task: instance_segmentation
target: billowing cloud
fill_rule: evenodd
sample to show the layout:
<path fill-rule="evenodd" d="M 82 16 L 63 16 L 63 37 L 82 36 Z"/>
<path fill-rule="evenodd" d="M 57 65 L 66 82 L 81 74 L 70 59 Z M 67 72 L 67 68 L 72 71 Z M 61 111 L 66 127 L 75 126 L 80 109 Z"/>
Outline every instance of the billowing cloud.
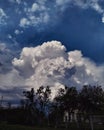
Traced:
<path fill-rule="evenodd" d="M 94 62 L 87 58 L 83 57 L 81 51 L 75 50 L 76 51 L 67 52 L 65 46 L 64 46 L 59 42 L 55 41 L 51 41 L 51 42 L 44 43 L 40 46 L 28 48 L 23 48 L 19 59 L 15 58 L 14 57 L 13 64 L 14 66 L 21 76 L 25 78 L 25 85 L 28 86 L 37 88 L 42 85 L 46 86 L 47 85 L 51 86 L 52 88 L 57 90 L 59 88 L 64 85 L 71 86 L 75 86 L 78 88 L 82 87 L 85 84 L 92 84 L 92 85 L 96 84 L 104 85 L 103 79 L 104 73 L 104 66 L 97 66 Z"/>
<path fill-rule="evenodd" d="M 65 84 L 69 87 L 72 86 L 76 86 L 79 90 L 83 85 L 87 84 L 96 85 L 100 85 L 104 86 L 104 79 L 103 81 L 104 73 L 104 65 L 100 65 L 100 66 L 97 65 L 92 61 L 88 58 L 84 57 L 80 50 L 76 50 L 68 52 L 67 51 L 65 47 L 61 42 L 56 41 L 52 41 L 50 42 L 46 42 L 39 46 L 33 47 L 24 47 L 21 52 L 19 58 L 14 58 L 12 62 L 13 66 L 12 66 L 11 70 L 6 73 L 1 73 L 0 76 L 0 91 L 1 95 L 3 95 L 2 91 L 5 92 L 5 100 L 15 101 L 18 96 L 19 101 L 22 97 L 22 90 L 26 89 L 30 90 L 31 87 L 35 88 L 35 90 L 41 86 L 41 85 L 45 86 L 49 85 L 51 87 L 52 91 L 52 96 L 53 98 L 59 88 L 62 88 Z M 1 44 L 0 51 L 4 51 L 6 48 L 5 44 Z M 16 90 L 16 96 L 14 99 L 14 95 L 15 91 L 13 90 Z M 9 95 L 8 95 L 8 91 L 11 91 L 10 97 Z M 12 91 L 12 90 L 14 91 L 12 95 Z M 1 63 L 0 68 L 2 65 Z M 17 90 L 18 87 L 18 92 Z"/>

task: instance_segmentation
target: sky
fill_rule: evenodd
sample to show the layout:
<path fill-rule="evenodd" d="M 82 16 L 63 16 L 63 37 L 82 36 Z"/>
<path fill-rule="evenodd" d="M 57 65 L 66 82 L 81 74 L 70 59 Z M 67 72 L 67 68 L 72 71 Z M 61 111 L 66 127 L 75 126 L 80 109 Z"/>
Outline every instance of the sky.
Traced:
<path fill-rule="evenodd" d="M 79 90 L 84 84 L 99 85 L 104 86 L 104 80 L 103 82 L 104 72 L 104 10 L 104 0 L 30 0 L 0 0 L 0 97 L 3 98 L 4 102 L 11 102 L 14 104 L 20 101 L 23 97 L 22 90 L 29 90 L 33 87 L 36 89 L 42 85 L 46 86 L 50 85 L 52 89 L 52 96 L 53 98 L 58 89 L 64 85 L 71 86 L 76 86 Z"/>

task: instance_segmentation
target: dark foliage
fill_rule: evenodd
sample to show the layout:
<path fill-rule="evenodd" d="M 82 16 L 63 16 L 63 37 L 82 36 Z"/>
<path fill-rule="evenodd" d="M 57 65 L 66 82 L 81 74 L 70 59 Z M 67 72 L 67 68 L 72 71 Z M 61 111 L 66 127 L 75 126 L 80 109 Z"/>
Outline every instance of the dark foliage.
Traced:
<path fill-rule="evenodd" d="M 26 99 L 22 99 L 20 103 L 21 104 L 19 107 L 15 108 L 12 108 L 9 103 L 7 108 L 0 107 L 0 121 L 6 121 L 9 123 L 16 124 L 35 125 L 43 126 L 43 125 L 47 126 L 51 125 L 52 126 L 56 126 L 62 122 L 63 120 L 64 113 L 66 110 L 69 114 L 69 115 L 75 111 L 76 110 L 80 113 L 93 114 L 104 113 L 104 92 L 101 86 L 95 86 L 85 85 L 87 86 L 83 86 L 81 90 L 79 91 L 75 88 L 77 87 L 67 87 L 66 85 L 64 89 L 59 89 L 58 93 L 54 99 L 52 101 L 51 98 L 51 90 L 49 86 L 43 87 L 45 86 L 42 86 L 35 92 L 33 87 L 30 91 L 24 91 L 23 94 L 25 98 Z"/>

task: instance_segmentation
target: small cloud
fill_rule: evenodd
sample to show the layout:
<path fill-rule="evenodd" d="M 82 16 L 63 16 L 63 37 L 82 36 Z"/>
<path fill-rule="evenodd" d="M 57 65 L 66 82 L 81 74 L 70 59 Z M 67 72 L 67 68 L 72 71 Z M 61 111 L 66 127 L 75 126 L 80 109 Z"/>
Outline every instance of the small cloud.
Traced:
<path fill-rule="evenodd" d="M 5 51 L 6 47 L 7 48 L 5 43 L 0 43 L 0 51 Z"/>
<path fill-rule="evenodd" d="M 13 32 L 17 35 L 18 35 L 23 33 L 24 32 L 17 29 Z"/>
<path fill-rule="evenodd" d="M 26 26 L 30 25 L 30 21 L 26 18 L 22 18 L 20 21 L 20 27 L 26 27 Z"/>
<path fill-rule="evenodd" d="M 20 32 L 19 30 L 15 30 L 15 34 L 17 35 L 21 33 Z"/>
<path fill-rule="evenodd" d="M 10 39 L 14 38 L 12 37 L 9 33 L 7 37 Z"/>
<path fill-rule="evenodd" d="M 6 17 L 6 15 L 2 8 L 0 8 L 0 17 Z"/>
<path fill-rule="evenodd" d="M 104 15 L 102 18 L 102 23 L 104 23 Z"/>
<path fill-rule="evenodd" d="M 21 0 L 17 0 L 15 1 L 19 4 L 21 4 Z"/>
<path fill-rule="evenodd" d="M 44 23 L 48 23 L 50 18 L 51 17 L 47 14 L 49 13 L 45 13 L 43 17 L 43 19 Z"/>
<path fill-rule="evenodd" d="M 1 7 L 0 10 L 0 24 L 6 24 L 6 21 L 5 21 L 7 17 L 7 16 L 3 9 Z"/>
<path fill-rule="evenodd" d="M 91 7 L 99 13 L 102 14 L 104 13 L 104 11 L 100 5 L 96 2 L 93 2 L 91 5 Z"/>
<path fill-rule="evenodd" d="M 21 0 L 9 0 L 9 2 L 14 3 L 21 4 Z"/>
<path fill-rule="evenodd" d="M 33 12 L 35 12 L 39 10 L 39 5 L 37 3 L 33 3 L 31 10 Z"/>

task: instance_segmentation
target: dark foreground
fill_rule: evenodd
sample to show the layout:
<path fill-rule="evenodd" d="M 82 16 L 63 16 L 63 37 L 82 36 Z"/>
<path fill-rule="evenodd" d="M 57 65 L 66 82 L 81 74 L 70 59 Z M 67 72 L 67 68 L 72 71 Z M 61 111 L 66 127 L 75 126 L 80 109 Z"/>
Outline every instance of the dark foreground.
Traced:
<path fill-rule="evenodd" d="M 67 128 L 63 127 L 59 128 L 43 127 L 39 127 L 31 126 L 33 127 L 18 125 L 14 125 L 8 124 L 5 122 L 1 123 L 0 124 L 0 130 L 92 130 L 89 126 L 85 125 L 82 125 L 82 128 L 77 129 L 79 128 L 74 125 L 76 124 L 74 124 Z M 104 130 L 104 126 L 99 124 L 100 125 L 96 124 L 95 123 L 94 128 L 93 130 Z"/>
<path fill-rule="evenodd" d="M 19 125 L 11 125 L 3 123 L 1 124 L 0 125 L 0 130 L 64 130 L 66 128 L 56 128 L 58 129 L 54 128 L 50 128 L 46 127 L 48 128 L 44 127 L 45 128 L 37 127 L 32 127 Z M 74 129 L 73 128 L 73 130 L 74 130 Z"/>

